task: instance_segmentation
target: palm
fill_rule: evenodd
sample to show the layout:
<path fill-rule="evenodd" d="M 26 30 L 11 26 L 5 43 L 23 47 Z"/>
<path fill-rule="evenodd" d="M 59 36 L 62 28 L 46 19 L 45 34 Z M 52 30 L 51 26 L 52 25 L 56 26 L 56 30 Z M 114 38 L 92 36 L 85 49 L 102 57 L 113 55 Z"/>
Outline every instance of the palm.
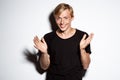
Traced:
<path fill-rule="evenodd" d="M 46 53 L 47 51 L 47 45 L 43 37 L 40 41 L 39 38 L 37 36 L 36 37 L 35 36 L 33 40 L 35 45 L 34 46 L 35 48 L 39 50 L 43 53 Z"/>
<path fill-rule="evenodd" d="M 84 34 L 84 35 L 80 42 L 80 47 L 81 49 L 85 49 L 87 45 L 88 46 L 89 45 L 92 39 L 94 34 L 92 32 L 87 39 L 86 36 L 86 34 Z"/>

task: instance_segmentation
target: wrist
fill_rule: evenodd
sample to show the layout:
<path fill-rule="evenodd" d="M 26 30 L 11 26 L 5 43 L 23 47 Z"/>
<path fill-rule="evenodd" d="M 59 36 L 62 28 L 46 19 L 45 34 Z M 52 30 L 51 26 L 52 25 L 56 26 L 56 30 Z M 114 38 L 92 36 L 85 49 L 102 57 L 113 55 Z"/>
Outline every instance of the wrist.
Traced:
<path fill-rule="evenodd" d="M 39 51 L 43 54 L 48 54 L 48 52 L 47 51 L 41 52 L 43 51 Z"/>
<path fill-rule="evenodd" d="M 48 54 L 48 52 L 43 52 L 43 54 Z"/>
<path fill-rule="evenodd" d="M 81 53 L 85 53 L 86 52 L 84 48 L 81 48 L 80 51 Z"/>
<path fill-rule="evenodd" d="M 81 51 L 85 50 L 85 48 L 80 48 Z"/>
<path fill-rule="evenodd" d="M 48 53 L 44 53 L 40 55 L 42 56 L 46 57 L 44 56 L 49 56 L 49 54 Z"/>

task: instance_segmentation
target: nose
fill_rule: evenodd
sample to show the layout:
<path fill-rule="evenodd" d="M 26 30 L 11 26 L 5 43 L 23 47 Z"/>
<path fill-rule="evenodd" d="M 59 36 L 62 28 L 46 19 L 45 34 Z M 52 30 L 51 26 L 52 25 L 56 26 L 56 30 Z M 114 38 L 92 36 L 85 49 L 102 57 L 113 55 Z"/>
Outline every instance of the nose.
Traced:
<path fill-rule="evenodd" d="M 63 24 L 64 22 L 64 20 L 62 18 L 60 24 Z"/>

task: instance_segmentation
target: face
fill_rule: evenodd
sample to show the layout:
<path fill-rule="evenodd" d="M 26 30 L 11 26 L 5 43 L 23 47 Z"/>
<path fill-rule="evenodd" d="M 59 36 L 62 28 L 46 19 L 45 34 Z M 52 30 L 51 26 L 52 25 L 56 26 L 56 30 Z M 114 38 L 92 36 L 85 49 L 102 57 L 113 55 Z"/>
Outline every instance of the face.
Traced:
<path fill-rule="evenodd" d="M 71 18 L 70 11 L 67 9 L 63 11 L 60 15 L 55 17 L 56 22 L 58 26 L 61 31 L 65 31 L 69 29 L 70 27 L 71 29 L 71 22 L 73 18 L 72 16 Z"/>

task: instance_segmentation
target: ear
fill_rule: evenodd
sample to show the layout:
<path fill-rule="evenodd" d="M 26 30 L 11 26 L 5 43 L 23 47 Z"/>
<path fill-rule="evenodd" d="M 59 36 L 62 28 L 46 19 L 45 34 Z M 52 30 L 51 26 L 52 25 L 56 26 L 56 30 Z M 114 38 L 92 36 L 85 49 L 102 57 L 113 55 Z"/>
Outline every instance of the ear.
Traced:
<path fill-rule="evenodd" d="M 74 19 L 74 15 L 71 19 L 72 21 Z"/>

